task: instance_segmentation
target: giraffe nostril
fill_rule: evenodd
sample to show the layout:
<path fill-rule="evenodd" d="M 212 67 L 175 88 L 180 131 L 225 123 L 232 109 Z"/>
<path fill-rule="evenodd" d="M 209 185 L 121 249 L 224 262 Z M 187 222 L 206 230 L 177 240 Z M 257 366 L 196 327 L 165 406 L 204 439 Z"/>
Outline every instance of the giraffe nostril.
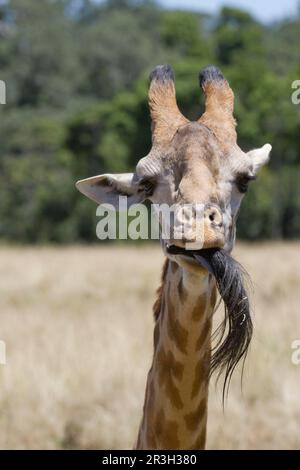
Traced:
<path fill-rule="evenodd" d="M 222 216 L 221 212 L 216 208 L 214 207 L 208 207 L 206 211 L 206 216 L 211 223 L 211 224 L 215 226 L 222 227 L 223 223 Z"/>
<path fill-rule="evenodd" d="M 215 212 L 211 212 L 209 215 L 209 220 L 213 222 L 215 219 Z"/>

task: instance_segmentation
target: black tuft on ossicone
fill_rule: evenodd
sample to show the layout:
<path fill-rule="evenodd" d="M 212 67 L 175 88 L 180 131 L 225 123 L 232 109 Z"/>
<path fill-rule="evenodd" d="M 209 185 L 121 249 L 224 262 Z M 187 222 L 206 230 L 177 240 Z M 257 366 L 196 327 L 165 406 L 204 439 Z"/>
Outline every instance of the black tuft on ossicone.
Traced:
<path fill-rule="evenodd" d="M 225 79 L 224 75 L 222 73 L 219 68 L 213 65 L 207 65 L 199 74 L 199 82 L 201 87 L 203 87 L 204 86 L 206 82 L 213 81 L 224 81 Z"/>
<path fill-rule="evenodd" d="M 170 65 L 166 64 L 167 65 L 160 65 L 156 66 L 152 72 L 150 73 L 149 78 L 150 82 L 153 80 L 161 81 L 163 82 L 172 80 L 173 82 L 174 80 L 174 74 L 172 69 Z"/>

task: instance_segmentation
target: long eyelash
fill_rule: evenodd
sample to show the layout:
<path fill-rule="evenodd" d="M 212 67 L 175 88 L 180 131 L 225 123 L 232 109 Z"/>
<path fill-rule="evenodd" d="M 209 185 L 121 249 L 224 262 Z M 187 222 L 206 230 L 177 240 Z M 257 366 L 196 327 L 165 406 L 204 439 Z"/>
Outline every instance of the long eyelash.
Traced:
<path fill-rule="evenodd" d="M 153 194 L 155 187 L 155 181 L 149 179 L 145 179 L 140 181 L 140 186 L 139 192 L 144 191 L 146 191 L 145 192 L 147 196 L 151 196 Z"/>
<path fill-rule="evenodd" d="M 237 181 L 236 184 L 239 191 L 240 192 L 244 194 L 245 193 L 248 191 L 248 181 L 247 183 L 243 183 L 239 181 Z"/>
<path fill-rule="evenodd" d="M 246 193 L 248 189 L 248 185 L 251 181 L 256 179 L 256 176 L 254 175 L 238 175 L 236 179 L 236 185 L 238 189 L 241 193 Z"/>

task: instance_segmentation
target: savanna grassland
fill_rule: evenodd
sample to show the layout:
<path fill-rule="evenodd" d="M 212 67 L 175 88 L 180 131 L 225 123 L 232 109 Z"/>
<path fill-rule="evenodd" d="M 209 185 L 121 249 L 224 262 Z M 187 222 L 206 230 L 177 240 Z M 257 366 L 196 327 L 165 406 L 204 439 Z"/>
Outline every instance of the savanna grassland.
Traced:
<path fill-rule="evenodd" d="M 152 353 L 152 305 L 159 280 L 162 257 L 159 247 L 141 245 L 137 247 L 113 245 L 98 247 L 0 247 L 0 339 L 6 342 L 8 364 L 0 366 L 0 448 L 26 449 L 99 448 L 130 448 L 135 440 L 141 412 L 146 376 Z M 221 389 L 211 385 L 208 436 L 208 448 L 221 449 L 285 448 L 292 449 L 300 446 L 300 367 L 291 363 L 291 342 L 300 337 L 300 243 L 257 245 L 239 245 L 234 254 L 251 274 L 254 291 L 252 298 L 255 333 L 245 370 L 242 393 L 239 373 L 235 374 L 226 408 L 222 410 Z"/>

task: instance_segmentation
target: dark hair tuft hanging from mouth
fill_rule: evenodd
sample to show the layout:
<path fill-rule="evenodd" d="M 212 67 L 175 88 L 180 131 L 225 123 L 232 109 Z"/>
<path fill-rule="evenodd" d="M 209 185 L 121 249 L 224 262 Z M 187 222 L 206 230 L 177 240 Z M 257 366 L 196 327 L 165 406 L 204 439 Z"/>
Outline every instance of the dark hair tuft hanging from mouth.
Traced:
<path fill-rule="evenodd" d="M 224 303 L 225 309 L 225 318 L 214 333 L 212 337 L 218 341 L 212 351 L 211 366 L 211 374 L 218 370 L 218 379 L 224 372 L 223 399 L 223 403 L 228 390 L 233 371 L 241 359 L 245 360 L 252 337 L 253 327 L 250 312 L 250 308 L 248 296 L 245 286 L 245 279 L 247 275 L 245 271 L 239 263 L 230 256 L 226 251 L 218 249 L 204 250 L 200 253 L 208 262 L 215 278 L 220 295 Z M 197 260 L 198 255 L 194 251 L 193 256 Z"/>
<path fill-rule="evenodd" d="M 180 254 L 193 257 L 195 261 L 206 268 L 214 275 L 219 293 L 224 303 L 225 309 L 225 314 L 224 319 L 213 334 L 213 340 L 217 340 L 212 352 L 210 375 L 217 371 L 219 379 L 224 373 L 223 396 L 223 404 L 227 395 L 231 378 L 235 368 L 241 360 L 245 360 L 252 337 L 253 327 L 250 312 L 249 300 L 245 285 L 246 277 L 249 278 L 242 266 L 225 250 L 219 249 L 186 250 L 173 245 L 167 249 L 170 254 Z"/>

